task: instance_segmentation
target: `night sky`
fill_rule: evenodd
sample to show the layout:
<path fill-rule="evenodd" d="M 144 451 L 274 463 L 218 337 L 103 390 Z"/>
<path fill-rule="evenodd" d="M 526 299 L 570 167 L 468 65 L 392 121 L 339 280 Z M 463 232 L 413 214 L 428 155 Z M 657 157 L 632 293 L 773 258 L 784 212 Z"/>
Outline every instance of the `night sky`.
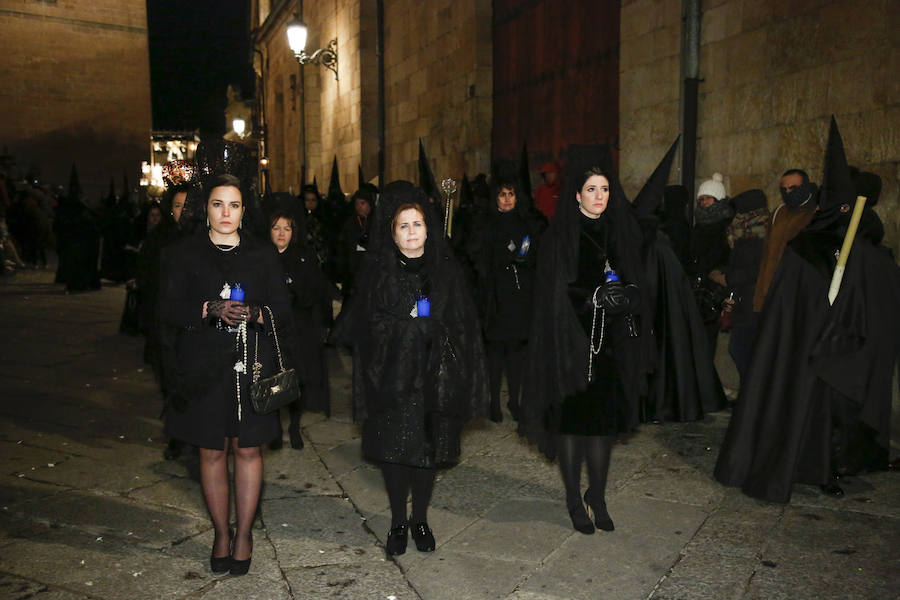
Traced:
<path fill-rule="evenodd" d="M 253 92 L 254 80 L 248 28 L 249 0 L 147 0 L 152 97 L 153 129 L 199 130 L 204 133 L 221 134 L 226 131 L 224 115 L 227 84 L 239 85 L 247 97 Z"/>

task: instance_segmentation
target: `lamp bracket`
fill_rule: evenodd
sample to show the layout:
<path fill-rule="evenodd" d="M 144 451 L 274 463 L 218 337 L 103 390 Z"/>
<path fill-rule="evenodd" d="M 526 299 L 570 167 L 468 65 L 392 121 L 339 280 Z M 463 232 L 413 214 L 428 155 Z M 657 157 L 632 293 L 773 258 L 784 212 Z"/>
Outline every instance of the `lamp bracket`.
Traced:
<path fill-rule="evenodd" d="M 302 66 L 311 63 L 323 66 L 333 72 L 337 81 L 338 75 L 337 66 L 338 62 L 337 49 L 337 39 L 332 39 L 325 48 L 318 49 L 310 55 L 303 51 L 295 54 L 296 59 Z"/>

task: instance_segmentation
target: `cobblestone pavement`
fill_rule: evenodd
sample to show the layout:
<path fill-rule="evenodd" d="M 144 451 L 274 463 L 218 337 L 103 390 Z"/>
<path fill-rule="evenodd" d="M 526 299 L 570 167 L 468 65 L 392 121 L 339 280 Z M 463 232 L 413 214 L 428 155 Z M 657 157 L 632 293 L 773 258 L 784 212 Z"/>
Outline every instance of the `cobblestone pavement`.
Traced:
<path fill-rule="evenodd" d="M 66 296 L 47 271 L 35 271 L 0 282 L 0 382 L 0 597 L 25 600 L 145 599 L 473 599 L 544 600 L 571 599 L 754 599 L 897 598 L 900 582 L 900 487 L 894 472 L 848 479 L 845 499 L 824 498 L 814 487 L 798 486 L 790 506 L 761 503 L 718 485 L 710 476 L 729 413 L 716 414 L 699 423 L 646 426 L 614 449 L 608 500 L 617 531 L 584 536 L 570 528 L 557 468 L 518 438 L 508 417 L 501 425 L 476 421 L 465 430 L 461 464 L 440 474 L 429 516 L 439 544 L 435 553 L 421 554 L 413 548 L 396 560 L 386 558 L 382 546 L 389 524 L 389 510 L 379 471 L 360 457 L 358 430 L 349 417 L 349 357 L 329 350 L 335 411 L 330 420 L 309 414 L 304 421 L 305 450 L 266 451 L 264 487 L 251 572 L 246 577 L 214 576 L 207 567 L 212 535 L 200 494 L 196 455 L 165 462 L 159 415 L 161 400 L 149 369 L 141 363 L 143 341 L 117 333 L 125 291 L 118 287 Z"/>

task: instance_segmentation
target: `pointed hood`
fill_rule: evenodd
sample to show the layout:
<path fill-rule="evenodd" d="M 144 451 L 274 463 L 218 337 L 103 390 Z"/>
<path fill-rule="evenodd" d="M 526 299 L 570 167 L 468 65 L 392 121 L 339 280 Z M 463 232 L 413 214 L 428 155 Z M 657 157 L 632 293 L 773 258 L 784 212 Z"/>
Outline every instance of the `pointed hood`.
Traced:
<path fill-rule="evenodd" d="M 634 208 L 640 216 L 649 216 L 656 212 L 663 200 L 666 186 L 680 139 L 680 134 L 674 141 L 658 165 L 635 198 L 632 204 Z"/>
<path fill-rule="evenodd" d="M 337 158 L 335 154 L 333 161 L 329 185 L 327 195 L 328 199 L 332 201 L 338 201 L 343 203 L 345 198 L 341 188 L 340 181 Z"/>
<path fill-rule="evenodd" d="M 523 142 L 522 151 L 519 164 L 519 178 L 521 186 L 521 193 L 533 201 L 533 192 L 531 182 L 531 176 L 528 157 L 527 141 Z"/>
<path fill-rule="evenodd" d="M 128 177 L 127 172 L 123 168 L 123 180 L 122 187 L 123 191 L 122 196 L 123 201 L 127 202 L 130 201 L 130 190 Z"/>
<path fill-rule="evenodd" d="M 421 138 L 419 140 L 419 156 L 418 160 L 419 182 L 419 186 L 429 198 L 436 200 L 440 200 L 441 196 L 440 191 L 438 187 L 429 161 L 424 148 Z"/>
<path fill-rule="evenodd" d="M 361 164 L 358 164 L 358 183 L 357 188 L 360 189 L 364 187 L 367 183 L 365 178 L 363 172 Z"/>
<path fill-rule="evenodd" d="M 823 169 L 823 178 L 818 197 L 819 208 L 807 230 L 824 230 L 834 228 L 840 221 L 849 220 L 849 211 L 854 205 L 856 196 L 855 189 L 846 157 L 843 142 L 834 116 L 832 116 L 826 148 Z"/>
<path fill-rule="evenodd" d="M 107 201 L 107 204 L 111 205 L 115 204 L 116 197 L 114 180 L 111 176 L 110 181 L 109 189 L 106 201 Z"/>

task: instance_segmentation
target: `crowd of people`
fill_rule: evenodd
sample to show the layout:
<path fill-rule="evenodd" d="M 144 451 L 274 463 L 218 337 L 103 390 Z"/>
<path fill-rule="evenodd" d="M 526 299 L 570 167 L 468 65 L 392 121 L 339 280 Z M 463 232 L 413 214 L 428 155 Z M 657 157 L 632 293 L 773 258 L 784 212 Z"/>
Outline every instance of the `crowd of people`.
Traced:
<path fill-rule="evenodd" d="M 544 182 L 532 197 L 519 165 L 502 161 L 486 176 L 463 180 L 458 207 L 445 210 L 425 159 L 418 184 L 398 180 L 378 188 L 361 180 L 355 193 L 344 196 L 334 175 L 327 196 L 307 184 L 298 196 L 284 192 L 257 196 L 236 164 L 208 157 L 194 181 L 172 181 L 162 203 L 145 206 L 138 227 L 115 229 L 110 238 L 138 240 L 133 264 L 119 256 L 101 261 L 103 275 L 133 281 L 138 328 L 146 337 L 145 357 L 159 377 L 165 399 L 166 459 L 177 458 L 186 444 L 199 449 L 203 495 L 216 533 L 209 563 L 213 572 L 247 573 L 252 558 L 252 527 L 261 493 L 263 445 L 281 449 L 283 433 L 279 412 L 257 413 L 250 400 L 251 384 L 283 361 L 298 372 L 301 393 L 288 404 L 290 446 L 302 449 L 301 414 L 308 410 L 330 413 L 329 380 L 324 348 L 328 343 L 351 348 L 353 363 L 353 416 L 362 428 L 362 454 L 381 468 L 392 515 L 385 548 L 391 556 L 405 553 L 410 534 L 419 552 L 433 551 L 437 544 L 427 516 L 437 469 L 453 467 L 461 452 L 461 432 L 469 419 L 513 417 L 519 432 L 559 467 L 572 527 L 583 534 L 616 529 L 606 504 L 606 484 L 615 442 L 646 422 L 698 420 L 728 404 L 713 363 L 720 331 L 731 331 L 729 349 L 740 377 L 740 389 L 714 474 L 719 481 L 767 501 L 788 502 L 794 482 L 816 484 L 833 497 L 842 495 L 840 476 L 888 466 L 891 378 L 900 350 L 900 269 L 882 242 L 884 230 L 873 210 L 881 188 L 877 176 L 848 167 L 837 127 L 833 122 L 821 188 L 802 170 L 789 168 L 778 181 L 783 202 L 773 211 L 759 188 L 729 196 L 726 178 L 716 173 L 691 196 L 685 187 L 666 185 L 677 141 L 632 201 L 626 197 L 606 146 L 570 146 L 563 166 L 549 162 L 540 169 Z M 59 208 L 71 224 L 88 214 L 70 202 Z M 851 224 L 850 206 L 858 195 L 868 200 Z M 231 530 L 229 491 L 235 494 L 236 528 Z M 831 282 L 842 252 L 844 282 Z M 234 455 L 233 483 L 229 482 L 227 454 Z M 582 492 L 581 473 L 586 463 L 589 486 Z M 505 412 L 501 402 L 504 379 L 509 394 Z M 83 243 L 69 231 L 68 249 Z M 336 320 L 332 308 L 335 299 L 343 302 Z"/>

